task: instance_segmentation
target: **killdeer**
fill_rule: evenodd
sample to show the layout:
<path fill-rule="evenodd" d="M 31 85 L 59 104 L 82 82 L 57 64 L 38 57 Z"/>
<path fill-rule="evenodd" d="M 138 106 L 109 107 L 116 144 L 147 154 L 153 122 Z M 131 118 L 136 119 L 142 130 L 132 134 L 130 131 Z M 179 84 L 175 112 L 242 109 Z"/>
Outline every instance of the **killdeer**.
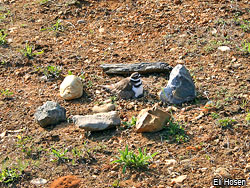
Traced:
<path fill-rule="evenodd" d="M 114 84 L 101 86 L 103 87 L 111 92 L 111 93 L 116 94 L 121 98 L 124 99 L 128 99 L 141 97 L 143 94 L 143 87 L 142 82 L 140 78 L 140 74 L 137 72 L 136 72 L 131 75 L 131 76 L 124 79 Z"/>

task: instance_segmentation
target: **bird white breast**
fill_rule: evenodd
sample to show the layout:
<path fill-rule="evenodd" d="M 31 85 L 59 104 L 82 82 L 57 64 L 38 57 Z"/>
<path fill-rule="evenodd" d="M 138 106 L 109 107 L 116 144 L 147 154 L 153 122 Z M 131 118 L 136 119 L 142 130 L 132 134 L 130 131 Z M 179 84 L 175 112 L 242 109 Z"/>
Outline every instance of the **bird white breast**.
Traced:
<path fill-rule="evenodd" d="M 137 97 L 143 94 L 143 85 L 141 85 L 141 86 L 136 88 L 136 87 L 133 86 L 132 89 L 134 91 L 135 95 L 135 97 Z"/>

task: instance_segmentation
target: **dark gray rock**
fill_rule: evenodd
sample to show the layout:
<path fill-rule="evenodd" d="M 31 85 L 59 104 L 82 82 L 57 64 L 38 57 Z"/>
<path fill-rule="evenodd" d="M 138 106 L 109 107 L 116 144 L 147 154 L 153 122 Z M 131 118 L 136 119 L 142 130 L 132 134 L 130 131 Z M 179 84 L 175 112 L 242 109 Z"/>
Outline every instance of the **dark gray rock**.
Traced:
<path fill-rule="evenodd" d="M 86 116 L 77 115 L 73 116 L 73 122 L 80 128 L 82 128 L 87 131 L 99 131 L 111 128 L 121 124 L 121 121 L 118 112 L 114 111 L 110 111 L 112 112 L 103 113 L 99 113 L 92 115 L 84 115 Z"/>
<path fill-rule="evenodd" d="M 104 64 L 100 65 L 103 69 L 105 73 L 110 74 L 119 74 L 126 75 L 130 74 L 134 72 L 139 72 L 140 74 L 151 73 L 171 73 L 169 72 L 173 69 L 172 68 L 169 64 L 161 62 L 151 63 L 141 62 L 143 63 L 127 64 Z"/>
<path fill-rule="evenodd" d="M 36 122 L 42 127 L 46 127 L 46 126 L 58 124 L 59 122 L 67 120 L 66 119 L 66 112 L 65 108 L 61 107 L 58 103 L 51 101 L 47 101 L 46 103 L 39 107 L 37 109 L 34 115 L 35 117 Z"/>
<path fill-rule="evenodd" d="M 191 76 L 189 72 L 185 67 L 185 66 L 179 64 L 171 71 L 169 80 L 167 86 L 161 91 L 160 95 L 161 101 L 166 102 L 174 104 L 178 104 L 192 100 L 196 97 L 196 92 L 194 83 Z"/>

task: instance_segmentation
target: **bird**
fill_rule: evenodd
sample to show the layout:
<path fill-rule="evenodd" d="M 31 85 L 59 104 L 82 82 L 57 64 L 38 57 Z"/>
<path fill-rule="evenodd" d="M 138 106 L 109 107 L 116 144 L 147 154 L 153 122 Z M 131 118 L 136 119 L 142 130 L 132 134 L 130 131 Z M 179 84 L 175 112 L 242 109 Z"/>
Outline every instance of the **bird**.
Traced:
<path fill-rule="evenodd" d="M 138 98 L 142 96 L 143 96 L 143 87 L 142 82 L 140 78 L 141 75 L 137 72 L 133 72 L 130 77 L 125 78 L 114 84 L 108 85 L 102 85 L 102 87 L 106 89 L 110 92 L 117 95 L 119 98 L 126 99 L 131 99 Z"/>

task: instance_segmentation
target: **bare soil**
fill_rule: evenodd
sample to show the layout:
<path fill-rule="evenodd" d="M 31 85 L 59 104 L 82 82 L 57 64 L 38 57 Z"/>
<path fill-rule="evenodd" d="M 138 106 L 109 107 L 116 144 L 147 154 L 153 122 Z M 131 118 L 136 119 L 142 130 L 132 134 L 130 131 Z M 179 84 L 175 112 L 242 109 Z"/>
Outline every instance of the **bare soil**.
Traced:
<path fill-rule="evenodd" d="M 27 165 L 19 178 L 8 184 L 0 183 L 0 187 L 39 187 L 31 184 L 31 179 L 44 178 L 49 182 L 41 187 L 48 187 L 54 179 L 62 176 L 73 175 L 81 179 L 81 187 L 115 187 L 115 183 L 119 181 L 120 187 L 154 187 L 211 187 L 215 171 L 222 167 L 227 168 L 231 178 L 248 179 L 250 174 L 244 169 L 250 161 L 250 129 L 245 119 L 250 109 L 250 66 L 249 52 L 242 45 L 250 43 L 250 2 L 246 0 L 236 1 L 217 0 L 207 1 L 133 0 L 129 1 L 107 0 L 91 0 L 87 1 L 77 0 L 38 0 L 34 1 L 24 0 L 0 0 L 0 29 L 3 29 L 2 33 L 7 33 L 7 43 L 0 46 L 0 87 L 1 91 L 0 106 L 0 153 L 1 171 L 6 167 Z M 166 130 L 155 133 L 139 134 L 132 128 L 122 126 L 115 129 L 89 134 L 77 128 L 69 119 L 74 115 L 81 115 L 91 114 L 92 107 L 108 99 L 113 99 L 123 121 L 128 121 L 142 109 L 157 103 L 165 110 L 169 105 L 161 103 L 158 94 L 167 83 L 168 74 L 141 75 L 144 82 L 145 96 L 137 100 L 117 100 L 101 89 L 100 85 L 112 83 L 123 78 L 122 76 L 107 76 L 99 66 L 104 63 L 122 63 L 155 62 L 168 62 L 173 67 L 178 64 L 183 64 L 187 67 L 194 79 L 198 94 L 195 100 L 177 107 L 173 114 L 174 119 L 181 124 L 189 138 L 187 142 L 171 142 L 166 139 Z M 118 149 L 124 150 L 126 145 L 136 153 L 138 148 L 146 148 L 149 153 L 159 152 L 153 159 L 147 169 L 128 169 L 124 175 L 120 166 L 110 163 L 119 154 Z M 34 120 L 35 109 L 51 99 L 66 108 L 69 121 L 43 129 Z M 65 101 L 59 95 L 59 87 L 64 77 L 70 71 L 76 75 L 84 77 L 85 93 L 80 99 Z M 58 150 L 69 150 L 66 155 L 70 159 L 54 162 L 55 156 L 51 152 L 52 147 Z M 25 56 L 22 51 L 26 44 L 33 47 L 32 59 Z M 62 71 L 57 75 L 43 72 L 49 66 L 58 67 Z M 227 118 L 236 120 L 231 126 L 223 127 L 217 121 Z M 182 183 L 176 184 L 170 180 L 181 175 L 188 175 Z M 81 157 L 74 157 L 71 151 L 76 148 L 82 151 Z M 216 49 L 220 46 L 229 46 L 231 51 L 222 52 Z M 170 166 L 166 164 L 166 159 L 175 159 L 177 164 Z M 210 99 L 215 105 L 203 108 Z M 54 25 L 60 19 L 58 27 Z M 43 54 L 35 54 L 42 50 Z M 45 79 L 44 74 L 50 77 Z"/>

